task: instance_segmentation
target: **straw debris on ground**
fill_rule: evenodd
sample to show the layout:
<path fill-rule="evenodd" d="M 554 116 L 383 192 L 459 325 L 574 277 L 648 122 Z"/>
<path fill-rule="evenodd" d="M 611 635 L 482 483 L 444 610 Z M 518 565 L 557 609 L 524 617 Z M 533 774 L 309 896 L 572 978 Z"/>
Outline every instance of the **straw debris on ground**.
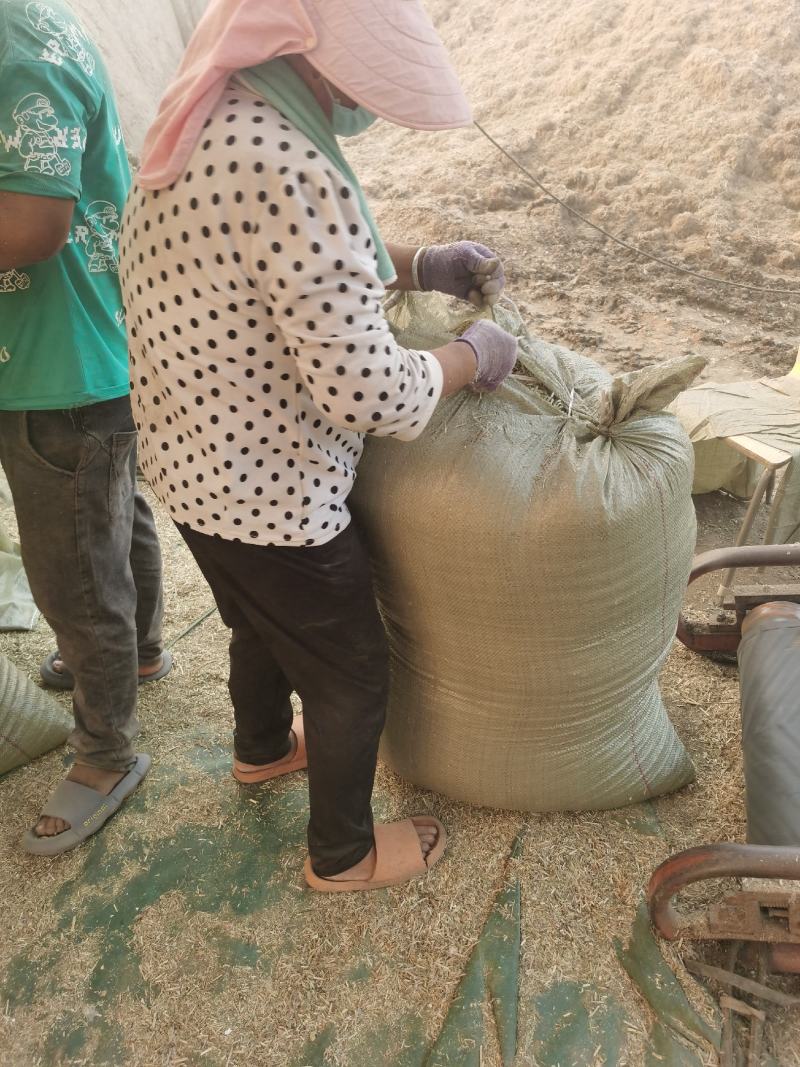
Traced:
<path fill-rule="evenodd" d="M 650 872 L 672 851 L 705 841 L 744 838 L 744 812 L 736 671 L 675 648 L 663 676 L 665 702 L 698 768 L 698 783 L 672 797 L 621 811 L 541 816 L 472 809 L 411 788 L 385 769 L 379 769 L 376 797 L 377 816 L 386 819 L 428 809 L 441 817 L 452 833 L 447 861 L 429 878 L 405 888 L 364 896 L 320 898 L 302 888 L 306 786 L 302 775 L 262 790 L 239 790 L 228 773 L 231 718 L 226 687 L 226 632 L 215 615 L 175 646 L 176 670 L 168 680 L 141 692 L 142 747 L 154 755 L 155 770 L 136 800 L 92 844 L 55 862 L 26 857 L 18 848 L 19 835 L 34 820 L 42 798 L 63 774 L 63 750 L 0 780 L 3 811 L 0 875 L 4 938 L 0 963 L 0 1040 L 9 1064 L 173 1065 L 189 1064 L 339 1065 L 351 1067 L 404 1064 L 403 1044 L 435 1042 L 499 889 L 520 879 L 523 935 L 519 996 L 519 1052 L 523 1067 L 548 1063 L 541 1013 L 548 1009 L 547 991 L 577 988 L 593 1019 L 620 1017 L 626 1038 L 619 1067 L 643 1065 L 654 1017 L 616 958 L 614 940 L 627 944 Z M 207 609 L 211 600 L 178 536 L 160 516 L 167 572 L 167 635 L 178 635 Z M 3 635 L 0 648 L 33 676 L 53 641 L 43 623 L 32 635 Z M 681 966 L 682 952 L 696 953 L 695 945 L 661 946 L 696 1011 L 713 1023 L 713 1000 Z M 502 1063 L 488 1023 L 481 1061 L 488 1067 Z M 521 858 L 509 860 L 513 842 L 523 832 Z M 731 501 L 731 524 L 742 509 Z M 707 1048 L 700 1063 L 715 1062 Z"/>

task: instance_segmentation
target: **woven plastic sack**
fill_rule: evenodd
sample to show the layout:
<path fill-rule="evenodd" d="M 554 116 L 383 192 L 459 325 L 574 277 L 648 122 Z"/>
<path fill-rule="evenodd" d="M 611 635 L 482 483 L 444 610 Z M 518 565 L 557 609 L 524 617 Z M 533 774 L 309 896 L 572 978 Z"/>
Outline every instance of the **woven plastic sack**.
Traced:
<path fill-rule="evenodd" d="M 704 361 L 690 357 L 614 378 L 594 362 L 562 348 L 528 338 L 516 312 L 496 311 L 497 322 L 520 337 L 521 354 L 515 377 L 494 394 L 461 393 L 442 402 L 431 424 L 413 444 L 370 438 L 360 468 L 352 505 L 370 544 L 378 598 L 392 650 L 392 689 L 381 755 L 391 768 L 414 784 L 478 805 L 536 811 L 597 809 L 621 806 L 673 790 L 693 780 L 694 769 L 666 714 L 658 686 L 659 671 L 671 646 L 694 551 L 696 526 L 691 494 L 693 463 L 691 443 L 675 418 L 661 410 L 701 371 Z M 404 296 L 387 313 L 403 345 L 429 350 L 453 338 L 464 325 L 438 296 Z"/>
<path fill-rule="evenodd" d="M 63 743 L 71 732 L 73 725 L 71 717 L 64 712 L 60 705 L 22 673 L 5 657 L 0 655 L 0 776 L 27 763 Z"/>

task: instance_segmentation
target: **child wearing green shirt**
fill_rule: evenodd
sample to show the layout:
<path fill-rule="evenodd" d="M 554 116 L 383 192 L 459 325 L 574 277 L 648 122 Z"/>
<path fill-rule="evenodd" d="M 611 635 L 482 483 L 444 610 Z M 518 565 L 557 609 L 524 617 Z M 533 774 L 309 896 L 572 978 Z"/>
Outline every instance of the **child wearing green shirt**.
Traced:
<path fill-rule="evenodd" d="M 76 762 L 45 806 L 40 823 L 25 835 L 24 846 L 36 854 L 53 855 L 72 849 L 100 827 L 147 774 L 149 757 L 135 753 L 137 685 L 167 674 L 171 664 L 161 640 L 162 602 L 160 553 L 151 510 L 136 488 L 136 434 L 130 406 L 126 332 L 118 275 L 118 231 L 130 176 L 115 99 L 102 59 L 69 7 L 60 1 L 0 0 L 0 457 L 14 497 L 24 561 L 34 598 L 56 635 L 59 649 L 41 665 L 45 682 L 74 691 Z"/>

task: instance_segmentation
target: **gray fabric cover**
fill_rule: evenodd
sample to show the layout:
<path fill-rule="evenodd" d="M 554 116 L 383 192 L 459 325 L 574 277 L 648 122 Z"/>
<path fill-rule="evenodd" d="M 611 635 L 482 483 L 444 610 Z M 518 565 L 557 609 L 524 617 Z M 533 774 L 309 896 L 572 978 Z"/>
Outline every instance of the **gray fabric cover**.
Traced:
<path fill-rule="evenodd" d="M 540 811 L 615 807 L 673 790 L 693 779 L 692 765 L 665 713 L 657 678 L 672 643 L 695 544 L 691 445 L 676 419 L 661 410 L 702 369 L 702 360 L 686 359 L 614 378 L 592 361 L 560 347 L 529 339 L 516 313 L 502 309 L 494 312 L 501 325 L 521 336 L 521 356 L 516 377 L 494 395 L 463 392 L 442 402 L 430 426 L 415 443 L 370 438 L 351 502 L 369 540 L 379 600 L 392 651 L 392 691 L 381 756 L 394 770 L 414 783 L 478 805 Z M 388 313 L 404 345 L 430 350 L 456 335 L 463 325 L 437 296 L 403 297 Z"/>
<path fill-rule="evenodd" d="M 743 748 L 747 798 L 747 841 L 752 844 L 800 847 L 800 622 L 774 620 L 759 622 L 743 637 L 739 651 Z"/>

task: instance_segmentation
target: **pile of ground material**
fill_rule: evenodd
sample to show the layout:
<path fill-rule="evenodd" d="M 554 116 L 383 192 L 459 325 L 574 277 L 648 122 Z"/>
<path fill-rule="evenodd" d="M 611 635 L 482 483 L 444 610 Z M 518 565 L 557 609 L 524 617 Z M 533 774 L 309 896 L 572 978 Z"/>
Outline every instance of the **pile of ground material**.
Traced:
<path fill-rule="evenodd" d="M 655 0 L 545 0 L 533 5 L 517 0 L 498 5 L 488 0 L 476 0 L 466 8 L 443 0 L 428 0 L 428 7 L 449 48 L 479 120 L 568 203 L 614 232 L 678 256 L 695 267 L 755 281 L 790 274 L 800 267 L 800 107 L 794 87 L 800 74 L 800 26 L 780 0 L 680 0 L 668 5 Z M 419 134 L 384 125 L 364 137 L 352 155 L 388 225 L 413 190 L 417 227 L 426 228 L 424 207 L 449 213 L 453 226 L 479 206 L 486 213 L 525 207 L 542 198 L 477 132 Z"/>

